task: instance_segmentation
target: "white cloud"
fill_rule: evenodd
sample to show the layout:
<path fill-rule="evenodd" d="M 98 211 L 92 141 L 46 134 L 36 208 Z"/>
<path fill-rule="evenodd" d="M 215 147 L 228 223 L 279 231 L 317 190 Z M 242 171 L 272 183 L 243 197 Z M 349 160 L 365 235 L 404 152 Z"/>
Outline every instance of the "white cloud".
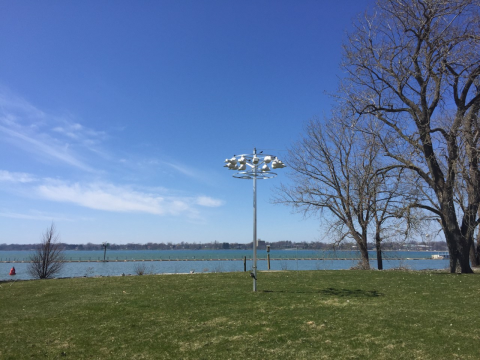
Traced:
<path fill-rule="evenodd" d="M 27 101 L 0 86 L 0 141 L 7 142 L 15 147 L 31 154 L 43 163 L 64 164 L 90 173 L 82 176 L 105 174 L 111 169 L 121 176 L 128 172 L 128 178 L 137 183 L 147 176 L 163 167 L 168 169 L 167 173 L 174 171 L 186 176 L 211 184 L 211 174 L 202 171 L 170 159 L 145 159 L 142 154 L 142 162 L 130 160 L 129 154 L 120 154 L 119 162 L 123 165 L 114 167 L 109 164 L 99 162 L 97 155 L 101 155 L 104 159 L 112 161 L 113 156 L 105 155 L 100 144 L 108 137 L 105 132 L 93 130 L 82 124 L 72 115 L 60 116 L 42 111 Z M 73 204 L 92 209 L 119 212 L 134 212 L 161 215 L 185 215 L 192 218 L 199 217 L 199 207 L 217 207 L 223 205 L 223 201 L 206 196 L 185 195 L 158 188 L 144 188 L 114 185 L 109 183 L 75 182 L 78 178 L 70 182 L 41 179 L 25 173 L 0 170 L 0 181 L 13 188 L 26 197 L 37 196 L 47 200 Z M 32 216 L 4 212 L 2 216 Z M 132 172 L 132 162 L 136 167 Z M 96 164 L 95 170 L 90 164 Z M 50 172 L 54 177 L 57 173 Z M 21 162 L 27 165 L 28 161 Z"/>
<path fill-rule="evenodd" d="M 136 212 L 153 214 L 158 215 L 180 215 L 184 214 L 190 217 L 198 217 L 197 205 L 204 206 L 219 206 L 223 203 L 219 200 L 203 196 L 197 198 L 174 196 L 166 196 L 158 193 L 141 191 L 137 191 L 129 187 L 125 187 L 102 183 L 84 185 L 77 183 L 71 184 L 55 181 L 49 181 L 36 187 L 38 194 L 42 197 L 49 200 L 61 202 L 66 202 L 89 208 L 100 210 L 118 212 Z"/>
<path fill-rule="evenodd" d="M 51 130 L 56 133 L 66 137 L 86 146 L 87 148 L 93 145 L 98 144 L 100 140 L 104 139 L 107 137 L 105 132 L 101 131 L 96 131 L 88 128 L 76 122 L 71 121 L 65 118 L 57 119 L 56 118 L 58 125 L 52 128 Z"/>
<path fill-rule="evenodd" d="M 72 185 L 66 184 L 45 184 L 38 187 L 39 194 L 43 197 L 53 201 L 68 202 L 94 209 L 122 212 L 143 212 L 155 214 L 164 214 L 163 198 L 140 193 L 111 185 L 91 185 L 83 186 L 76 183 Z"/>
<path fill-rule="evenodd" d="M 208 207 L 218 207 L 223 205 L 224 203 L 222 200 L 216 199 L 210 197 L 204 196 L 199 196 L 198 198 L 197 196 L 196 202 L 198 205 Z"/>
<path fill-rule="evenodd" d="M 27 183 L 36 181 L 36 180 L 32 175 L 25 173 L 15 172 L 11 172 L 3 170 L 0 170 L 0 181 L 6 182 L 17 183 Z"/>

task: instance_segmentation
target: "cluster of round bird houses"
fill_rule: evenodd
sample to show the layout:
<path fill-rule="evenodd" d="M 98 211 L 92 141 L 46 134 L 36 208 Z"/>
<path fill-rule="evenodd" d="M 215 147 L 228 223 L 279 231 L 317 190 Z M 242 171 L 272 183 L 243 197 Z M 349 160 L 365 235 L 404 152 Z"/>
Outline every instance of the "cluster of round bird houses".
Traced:
<path fill-rule="evenodd" d="M 269 164 L 272 169 L 278 169 L 286 167 L 284 163 L 275 156 L 271 155 L 257 156 L 257 154 L 252 155 L 239 155 L 225 160 L 225 166 L 230 170 L 242 171 L 246 171 L 248 166 L 251 169 L 255 169 L 256 171 L 267 172 L 271 171 Z"/>

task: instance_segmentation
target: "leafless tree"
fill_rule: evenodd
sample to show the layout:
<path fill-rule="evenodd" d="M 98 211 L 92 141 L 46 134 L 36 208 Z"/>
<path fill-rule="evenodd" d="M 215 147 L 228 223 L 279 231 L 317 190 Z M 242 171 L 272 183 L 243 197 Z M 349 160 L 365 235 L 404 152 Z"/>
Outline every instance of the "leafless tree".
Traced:
<path fill-rule="evenodd" d="M 65 265 L 65 259 L 62 247 L 61 246 L 58 241 L 59 237 L 56 233 L 56 229 L 53 222 L 50 227 L 44 232 L 41 243 L 38 246 L 34 254 L 29 257 L 31 262 L 29 265 L 28 271 L 31 276 L 38 279 L 48 279 L 59 273 Z"/>
<path fill-rule="evenodd" d="M 319 213 L 325 221 L 329 221 L 329 230 L 338 242 L 348 238 L 354 239 L 361 253 L 361 268 L 370 268 L 367 245 L 370 229 L 374 227 L 377 250 L 378 269 L 383 269 L 380 243 L 387 231 L 388 224 L 396 223 L 392 228 L 398 229 L 400 218 L 398 209 L 401 205 L 401 195 L 399 191 L 400 170 L 397 177 L 393 176 L 393 172 L 385 173 L 381 171 L 379 160 L 381 147 L 370 140 L 374 139 L 367 134 L 356 131 L 355 126 L 347 126 L 342 113 L 339 118 L 335 118 L 326 125 L 315 119 L 307 125 L 305 137 L 293 146 L 285 160 L 292 170 L 293 185 L 289 187 L 282 185 L 274 202 L 289 205 L 298 211 L 305 213 Z"/>
<path fill-rule="evenodd" d="M 345 47 L 343 68 L 348 72 L 341 88 L 346 105 L 354 109 L 360 115 L 371 115 L 384 126 L 378 137 L 385 153 L 392 161 L 392 168 L 398 167 L 414 172 L 433 195 L 430 203 L 416 203 L 412 206 L 428 210 L 439 218 L 450 251 L 450 271 L 455 273 L 458 261 L 462 273 L 471 273 L 469 255 L 473 240 L 473 231 L 479 222 L 477 215 L 480 202 L 480 174 L 478 156 L 480 129 L 478 116 L 480 109 L 480 29 L 479 0 L 378 0 L 374 12 L 355 22 L 355 31 L 351 33 Z M 465 144 L 466 165 L 465 178 L 467 203 L 459 217 L 455 200 L 455 185 L 458 172 L 459 150 L 459 139 L 463 136 Z M 443 122 L 441 115 L 450 110 L 453 114 L 451 122 Z"/>

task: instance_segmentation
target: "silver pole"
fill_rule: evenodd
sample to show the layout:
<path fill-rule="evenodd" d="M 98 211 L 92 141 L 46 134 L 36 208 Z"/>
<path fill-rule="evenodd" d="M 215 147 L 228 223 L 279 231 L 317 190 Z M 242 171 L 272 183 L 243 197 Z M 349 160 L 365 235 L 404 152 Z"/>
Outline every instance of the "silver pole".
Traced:
<path fill-rule="evenodd" d="M 254 164 L 253 191 L 253 225 L 254 223 L 253 230 L 253 275 L 254 273 L 253 282 L 253 291 L 256 292 L 257 288 L 256 289 L 257 267 L 257 216 L 256 212 L 257 208 L 256 183 L 257 164 Z M 256 155 L 256 148 L 254 148 L 254 155 Z"/>
<path fill-rule="evenodd" d="M 267 165 L 271 161 L 274 169 L 286 167 L 276 156 L 263 154 L 261 158 L 257 158 L 257 152 L 255 147 L 252 154 L 233 155 L 234 157 L 230 159 L 226 159 L 224 167 L 226 167 L 230 170 L 240 170 L 232 176 L 239 179 L 253 179 L 253 239 L 252 243 L 253 251 L 253 262 L 251 275 L 253 278 L 253 291 L 257 292 L 257 245 L 257 195 L 256 191 L 257 175 L 262 179 L 267 179 L 275 177 L 277 174 L 274 172 L 269 172 L 270 170 Z M 265 166 L 265 169 L 258 170 L 261 165 Z M 248 166 L 249 170 L 246 170 L 246 166 Z"/>

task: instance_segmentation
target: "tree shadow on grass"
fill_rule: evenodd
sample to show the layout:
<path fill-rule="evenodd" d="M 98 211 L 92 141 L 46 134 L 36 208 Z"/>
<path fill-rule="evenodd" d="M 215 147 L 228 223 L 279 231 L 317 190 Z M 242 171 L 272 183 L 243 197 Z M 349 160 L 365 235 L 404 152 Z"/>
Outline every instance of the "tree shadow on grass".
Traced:
<path fill-rule="evenodd" d="M 20 281 L 22 281 L 22 279 L 8 279 L 4 280 L 0 280 L 0 284 L 7 283 L 12 283 Z"/>
<path fill-rule="evenodd" d="M 476 272 L 472 273 L 451 273 L 446 271 L 444 272 L 437 271 L 439 272 L 432 272 L 429 274 L 434 275 L 442 275 L 447 276 L 445 275 L 452 276 L 470 275 L 474 275 L 479 274 L 479 272 L 475 273 Z"/>
<path fill-rule="evenodd" d="M 326 296 L 347 297 L 361 298 L 362 297 L 370 298 L 383 296 L 383 294 L 375 290 L 366 290 L 354 289 L 356 290 L 348 289 L 325 288 L 327 289 L 303 290 L 261 290 L 258 292 L 269 293 L 287 293 L 310 294 L 321 294 Z"/>

